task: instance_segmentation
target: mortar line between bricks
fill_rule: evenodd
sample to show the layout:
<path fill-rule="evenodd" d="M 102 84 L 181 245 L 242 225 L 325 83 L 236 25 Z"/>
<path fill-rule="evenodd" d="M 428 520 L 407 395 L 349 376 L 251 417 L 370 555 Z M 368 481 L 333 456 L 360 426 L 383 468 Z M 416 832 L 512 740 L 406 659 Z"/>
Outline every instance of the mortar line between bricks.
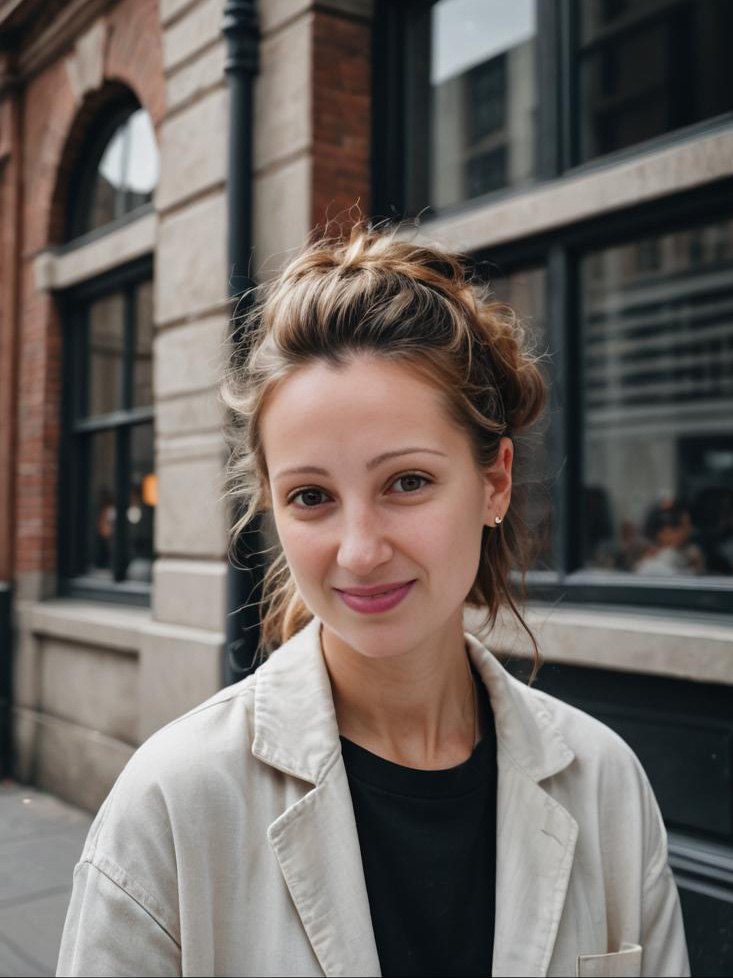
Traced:
<path fill-rule="evenodd" d="M 0 912 L 6 909 L 20 907 L 31 903 L 37 900 L 60 895 L 64 893 L 71 895 L 72 887 L 68 884 L 35 892 L 24 897 L 0 899 Z M 0 932 L 1 937 L 3 932 Z"/>
<path fill-rule="evenodd" d="M 0 941 L 12 950 L 14 954 L 24 961 L 28 966 L 33 968 L 43 975 L 47 969 L 46 965 L 34 958 L 4 934 L 0 932 Z"/>

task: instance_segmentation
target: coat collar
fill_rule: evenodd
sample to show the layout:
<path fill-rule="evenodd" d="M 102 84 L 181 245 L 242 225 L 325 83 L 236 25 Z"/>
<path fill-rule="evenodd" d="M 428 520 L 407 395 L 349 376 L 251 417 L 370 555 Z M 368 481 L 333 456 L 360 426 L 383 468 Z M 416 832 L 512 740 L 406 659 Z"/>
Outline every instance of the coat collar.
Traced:
<path fill-rule="evenodd" d="M 320 644 L 320 620 L 316 618 L 275 652 L 256 673 L 253 754 L 263 762 L 315 786 L 277 817 L 268 828 L 268 840 L 324 976 L 381 975 L 348 782 L 342 756 L 330 682 Z M 566 768 L 575 757 L 536 694 L 512 677 L 477 639 L 466 633 L 468 651 L 490 694 L 497 735 L 496 909 L 492 973 L 507 976 L 545 976 L 549 968 L 570 877 L 578 831 L 577 822 L 539 783 Z"/>
<path fill-rule="evenodd" d="M 255 734 L 252 750 L 254 755 L 274 767 L 315 785 L 320 783 L 340 752 L 339 734 L 329 678 L 320 644 L 320 619 L 314 618 L 304 628 L 285 643 L 258 669 L 255 696 Z M 508 673 L 489 650 L 474 636 L 464 633 L 469 653 L 490 695 L 498 744 L 518 767 L 537 783 L 568 767 L 575 755 L 531 690 Z"/>

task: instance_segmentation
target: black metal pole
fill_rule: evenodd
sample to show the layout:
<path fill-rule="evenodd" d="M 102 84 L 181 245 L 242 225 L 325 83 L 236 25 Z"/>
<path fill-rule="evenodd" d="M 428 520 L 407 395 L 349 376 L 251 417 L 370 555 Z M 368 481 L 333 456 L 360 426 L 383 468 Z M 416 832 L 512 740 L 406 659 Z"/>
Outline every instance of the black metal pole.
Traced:
<path fill-rule="evenodd" d="M 225 67 L 229 90 L 228 235 L 229 293 L 233 300 L 247 293 L 254 284 L 248 275 L 252 242 L 252 156 L 253 134 L 253 80 L 258 70 L 259 31 L 256 0 L 226 0 L 222 28 L 228 46 Z M 226 646 L 224 661 L 224 684 L 228 685 L 246 676 L 254 667 L 260 627 L 259 603 L 262 591 L 262 535 L 260 522 L 257 518 L 250 526 L 234 556 L 237 566 L 229 562 L 227 576 Z M 241 342 L 241 314 L 232 317 L 230 338 L 233 345 Z M 245 311 L 248 299 L 239 300 L 238 313 Z M 234 521 L 238 515 L 236 510 L 231 514 Z"/>

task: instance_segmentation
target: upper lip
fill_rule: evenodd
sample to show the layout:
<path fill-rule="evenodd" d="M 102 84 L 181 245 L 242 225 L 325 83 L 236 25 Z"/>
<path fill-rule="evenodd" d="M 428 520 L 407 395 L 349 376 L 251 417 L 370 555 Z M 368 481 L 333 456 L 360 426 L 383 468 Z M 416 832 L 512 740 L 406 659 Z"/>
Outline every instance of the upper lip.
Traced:
<path fill-rule="evenodd" d="M 381 584 L 370 587 L 359 587 L 337 588 L 335 589 L 356 596 L 370 596 L 391 590 L 393 590 L 411 583 L 411 579 L 405 581 Z"/>

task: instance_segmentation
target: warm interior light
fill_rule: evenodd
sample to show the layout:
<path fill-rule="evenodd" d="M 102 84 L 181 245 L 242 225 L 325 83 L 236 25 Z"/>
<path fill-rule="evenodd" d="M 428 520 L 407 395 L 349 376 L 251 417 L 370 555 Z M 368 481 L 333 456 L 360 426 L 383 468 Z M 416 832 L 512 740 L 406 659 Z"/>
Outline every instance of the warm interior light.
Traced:
<path fill-rule="evenodd" d="M 142 484 L 142 499 L 145 505 L 153 507 L 157 504 L 157 475 L 153 473 L 149 473 L 143 477 Z"/>

